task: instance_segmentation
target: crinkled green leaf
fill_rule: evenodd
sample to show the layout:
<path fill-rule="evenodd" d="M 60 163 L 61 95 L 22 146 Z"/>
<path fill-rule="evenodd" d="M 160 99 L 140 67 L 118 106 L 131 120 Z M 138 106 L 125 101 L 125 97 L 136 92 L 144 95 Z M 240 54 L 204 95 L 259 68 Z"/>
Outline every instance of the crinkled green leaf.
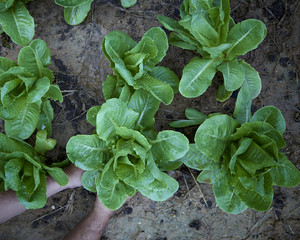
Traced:
<path fill-rule="evenodd" d="M 243 86 L 249 88 L 251 95 L 252 99 L 256 98 L 259 94 L 261 90 L 261 80 L 259 75 L 258 72 L 247 63 L 244 61 L 240 61 L 240 64 L 243 66 L 245 74 L 245 80 Z"/>
<path fill-rule="evenodd" d="M 290 162 L 284 154 L 280 153 L 279 162 L 271 169 L 270 173 L 272 177 L 273 185 L 277 186 L 286 187 L 295 187 L 299 185 L 300 183 L 300 173 L 298 169 Z"/>
<path fill-rule="evenodd" d="M 47 131 L 47 135 L 50 136 L 52 135 L 52 121 L 54 117 L 53 109 L 51 105 L 49 100 L 47 100 L 42 102 L 41 111 L 38 123 L 37 124 L 37 129 L 40 130 L 45 130 Z"/>
<path fill-rule="evenodd" d="M 63 97 L 60 89 L 58 85 L 51 84 L 48 90 L 44 96 L 46 98 L 48 98 L 54 101 L 59 101 L 61 104 L 63 101 Z"/>
<path fill-rule="evenodd" d="M 49 49 L 45 41 L 44 41 L 40 39 L 36 39 L 32 41 L 29 46 L 33 49 L 37 56 L 45 67 L 51 64 L 51 54 Z"/>
<path fill-rule="evenodd" d="M 78 135 L 72 137 L 68 142 L 66 148 L 67 154 L 69 159 L 77 166 L 85 170 L 96 170 L 101 169 L 103 163 L 105 163 L 109 160 L 110 156 L 109 151 L 107 147 L 105 142 L 96 135 Z"/>
<path fill-rule="evenodd" d="M 192 27 L 192 22 L 193 16 L 191 15 L 185 15 L 182 19 L 178 21 L 178 24 L 182 27 L 192 36 L 191 39 L 194 39 L 201 44 L 199 45 L 201 46 L 203 45 L 210 46 L 209 40 L 199 32 L 198 31 L 194 31 Z M 183 36 L 188 36 L 185 32 L 184 34 L 180 34 Z"/>
<path fill-rule="evenodd" d="M 231 135 L 240 124 L 228 115 L 215 115 L 205 120 L 203 124 L 201 124 L 197 131 L 195 135 L 195 141 L 197 148 L 209 158 L 213 159 L 215 161 L 219 161 L 222 154 L 225 149 L 227 144 L 230 140 Z"/>
<path fill-rule="evenodd" d="M 135 130 L 129 129 L 125 127 L 116 127 L 116 134 L 123 138 L 123 139 L 128 140 L 133 140 L 143 147 L 144 149 L 148 151 L 149 150 L 151 146 L 146 138 L 139 132 Z"/>
<path fill-rule="evenodd" d="M 46 152 L 51 150 L 55 147 L 56 143 L 56 141 L 55 139 L 47 138 L 47 132 L 46 130 L 42 130 L 37 132 L 36 137 L 35 147 L 34 147 L 37 152 L 41 154 L 45 154 Z"/>
<path fill-rule="evenodd" d="M 16 66 L 18 65 L 14 62 L 4 57 L 0 57 L 0 74 L 1 74 L 7 71 L 11 68 Z"/>
<path fill-rule="evenodd" d="M 185 29 L 175 20 L 171 18 L 165 16 L 159 15 L 158 14 L 157 18 L 162 24 L 165 28 L 171 31 L 174 31 L 180 34 L 181 36 L 182 37 L 187 39 L 191 41 L 194 40 L 196 46 L 197 44 L 197 43 L 192 35 Z"/>
<path fill-rule="evenodd" d="M 154 66 L 155 65 L 162 61 L 162 60 L 166 54 L 167 51 L 169 46 L 168 43 L 167 35 L 166 34 L 161 28 L 157 27 L 153 27 L 145 33 L 141 41 L 145 38 L 148 37 L 152 39 L 155 44 L 158 51 L 157 52 L 156 57 L 150 59 Z"/>
<path fill-rule="evenodd" d="M 96 187 L 96 185 L 97 179 L 99 175 L 99 171 L 97 170 L 89 170 L 85 172 L 84 172 L 82 176 L 81 180 L 83 187 L 89 191 L 93 192 L 97 192 Z"/>
<path fill-rule="evenodd" d="M 47 166 L 51 167 L 58 167 L 63 168 L 70 165 L 71 163 L 71 162 L 68 158 L 60 162 L 55 162 L 50 165 Z"/>
<path fill-rule="evenodd" d="M 34 74 L 37 78 L 41 78 L 45 77 L 49 78 L 51 82 L 54 77 L 52 71 L 45 67 L 44 66 L 39 56 L 40 52 L 36 52 L 36 49 L 35 49 L 30 46 L 26 46 L 21 49 L 19 53 L 18 59 L 18 63 L 20 67 L 24 67 L 29 72 Z"/>
<path fill-rule="evenodd" d="M 226 85 L 223 84 L 219 85 L 216 95 L 216 99 L 220 102 L 223 102 L 227 100 L 231 97 L 232 93 L 232 91 L 230 91 L 226 90 L 225 86 Z"/>
<path fill-rule="evenodd" d="M 127 83 L 128 85 L 132 86 L 133 84 L 133 78 L 131 72 L 127 69 L 123 60 L 125 53 L 132 49 L 132 48 L 136 46 L 136 42 L 126 34 L 120 31 L 113 31 L 108 34 L 105 37 L 102 43 L 102 49 L 105 56 L 109 59 L 111 63 L 111 67 L 115 69 L 124 79 Z"/>
<path fill-rule="evenodd" d="M 46 193 L 46 177 L 45 173 L 40 172 L 40 184 L 36 190 L 32 193 L 29 193 L 27 192 L 25 187 L 17 192 L 17 197 L 19 201 L 25 208 L 30 209 L 34 209 L 41 208 L 45 205 L 47 200 Z M 25 183 L 24 185 L 21 186 L 25 186 Z"/>
<path fill-rule="evenodd" d="M 223 52 L 232 46 L 233 45 L 228 43 L 225 43 L 221 44 L 215 47 L 209 47 L 203 46 L 203 50 L 204 50 L 208 53 L 209 53 L 211 58 L 222 57 L 224 56 Z"/>
<path fill-rule="evenodd" d="M 164 173 L 159 170 L 155 164 L 154 160 L 150 157 L 149 159 L 148 157 L 148 165 L 151 172 L 155 179 L 151 184 L 145 185 L 142 187 L 138 188 L 142 195 L 146 196 L 155 201 L 164 201 L 169 198 L 177 191 L 179 186 L 176 180 Z"/>
<path fill-rule="evenodd" d="M 110 99 L 102 105 L 100 110 L 97 115 L 96 126 L 97 133 L 101 139 L 106 141 L 111 140 L 111 138 L 115 136 L 115 131 L 116 127 L 122 127 L 133 128 L 136 124 L 139 114 L 132 110 L 127 107 L 126 103 L 118 99 Z"/>
<path fill-rule="evenodd" d="M 118 81 L 116 76 L 112 75 L 108 75 L 105 81 L 103 82 L 102 87 L 103 87 L 102 90 L 104 97 L 105 100 L 107 100 L 111 98 L 115 98 L 119 97 L 119 88 L 121 87 L 117 85 Z"/>
<path fill-rule="evenodd" d="M 182 134 L 181 133 L 169 130 L 165 130 L 158 133 L 157 138 L 153 141 L 151 142 L 152 146 L 151 151 L 156 162 L 165 162 L 174 161 L 184 156 L 188 150 L 189 148 L 189 142 L 187 138 Z"/>
<path fill-rule="evenodd" d="M 4 73 L 0 75 L 0 86 L 2 86 L 7 82 L 13 79 L 19 78 L 20 79 L 24 82 L 26 89 L 26 91 L 30 91 L 28 90 L 30 89 L 37 79 L 34 75 L 35 74 L 30 73 L 26 68 L 17 66 L 18 67 L 12 67 Z"/>
<path fill-rule="evenodd" d="M 22 81 L 19 79 L 13 79 L 13 80 L 6 82 L 0 90 L 1 96 L 1 104 L 5 107 L 9 107 L 14 101 L 13 91 L 17 89 L 22 85 Z M 11 93 L 13 94 L 10 94 Z"/>
<path fill-rule="evenodd" d="M 88 122 L 92 124 L 94 126 L 96 126 L 96 121 L 97 115 L 99 111 L 101 108 L 101 106 L 93 106 L 95 107 L 91 107 L 88 111 L 86 117 Z"/>
<path fill-rule="evenodd" d="M 283 138 L 280 133 L 269 124 L 265 122 L 249 122 L 251 123 L 246 123 L 242 124 L 240 128 L 237 129 L 235 133 L 231 136 L 231 141 L 235 141 L 243 137 L 251 137 L 253 134 L 253 132 L 258 134 L 265 135 L 274 141 L 275 141 L 278 148 L 281 148 L 285 146 L 285 142 Z"/>
<path fill-rule="evenodd" d="M 210 165 L 210 169 L 206 169 L 204 170 L 198 175 L 197 180 L 200 183 L 204 183 L 213 184 L 218 180 L 221 175 L 221 170 L 217 163 L 215 161 L 214 163 Z"/>
<path fill-rule="evenodd" d="M 257 171 L 264 169 L 262 168 L 271 167 L 277 164 L 273 156 L 269 154 L 262 148 L 254 142 L 251 142 L 250 146 L 248 147 L 246 151 L 239 156 L 238 155 L 238 160 L 241 165 L 251 176 L 255 175 Z"/>
<path fill-rule="evenodd" d="M 128 85 L 127 85 L 123 86 L 123 87 L 120 93 L 119 99 L 124 102 L 127 103 L 128 103 L 131 97 L 131 91 Z"/>
<path fill-rule="evenodd" d="M 179 34 L 172 32 L 171 32 L 168 40 L 170 45 L 172 45 L 183 49 L 190 50 L 197 50 L 198 47 L 197 46 L 194 42 Z"/>
<path fill-rule="evenodd" d="M 2 0 L 0 3 L 0 12 L 4 12 L 5 11 L 9 8 L 11 7 L 15 0 Z"/>
<path fill-rule="evenodd" d="M 232 154 L 229 164 L 229 168 L 233 174 L 234 172 L 235 174 L 235 167 L 238 156 L 244 153 L 249 147 L 252 141 L 252 139 L 250 138 L 242 138 L 238 143 L 238 148 L 233 151 L 234 147 L 235 149 L 233 142 L 231 145 L 231 156 Z"/>
<path fill-rule="evenodd" d="M 169 105 L 172 101 L 174 96 L 174 92 L 170 85 L 164 82 L 152 77 L 148 75 L 144 75 L 141 79 L 138 80 L 136 84 L 138 88 L 139 87 L 142 88 L 147 91 L 148 91 L 157 99 L 162 102 L 166 105 Z"/>
<path fill-rule="evenodd" d="M 103 205 L 107 207 L 112 210 L 115 210 L 121 207 L 125 201 L 127 197 L 134 194 L 135 190 L 135 188 L 133 188 L 125 183 L 119 179 L 113 169 L 113 159 L 111 159 L 105 166 L 101 175 L 102 176 L 97 179 L 96 187 L 98 196 Z"/>
<path fill-rule="evenodd" d="M 3 106 L 0 106 L 0 115 L 3 120 L 11 120 L 17 118 L 19 113 L 25 108 L 27 104 L 26 102 L 26 98 L 25 97 L 21 97 L 16 99 L 7 107 Z"/>
<path fill-rule="evenodd" d="M 213 185 L 213 190 L 217 205 L 224 211 L 233 214 L 238 214 L 243 212 L 248 208 L 246 204 L 235 194 L 235 190 L 231 183 L 230 176 L 229 178 L 228 174 L 223 174 Z"/>
<path fill-rule="evenodd" d="M 67 185 L 69 180 L 67 176 L 61 168 L 53 167 L 48 167 L 44 166 L 44 170 L 45 168 L 47 172 L 59 185 L 63 186 Z"/>
<path fill-rule="evenodd" d="M 125 57 L 126 56 L 133 54 L 140 53 L 147 54 L 147 58 L 148 60 L 151 59 L 156 58 L 157 54 L 158 54 L 158 50 L 154 41 L 149 37 L 144 35 L 140 42 L 133 48 L 129 51 L 125 53 Z"/>
<path fill-rule="evenodd" d="M 214 59 L 202 59 L 195 57 L 185 66 L 183 70 L 183 74 L 179 84 L 179 90 L 182 95 L 189 98 L 197 97 L 204 93 L 211 84 L 213 78 L 216 72 L 216 63 Z"/>
<path fill-rule="evenodd" d="M 225 89 L 228 91 L 234 91 L 241 87 L 241 86 L 243 83 L 245 78 L 245 74 L 243 66 L 235 59 L 236 60 L 227 61 L 223 61 L 223 63 L 219 65 L 217 69 L 222 72 L 224 80 Z"/>
<path fill-rule="evenodd" d="M 48 92 L 50 85 L 50 80 L 46 77 L 40 78 L 42 79 L 37 80 L 28 93 L 27 98 L 28 103 L 33 103 L 38 101 Z"/>
<path fill-rule="evenodd" d="M 165 171 L 172 171 L 179 168 L 183 163 L 179 160 L 174 160 L 176 161 L 160 162 L 159 161 L 158 166 L 160 170 Z"/>
<path fill-rule="evenodd" d="M 228 0 L 221 0 L 220 2 L 219 0 L 220 7 L 224 13 L 224 22 L 220 27 L 220 43 L 222 43 L 226 41 L 228 34 L 228 30 L 230 30 L 230 19 L 231 21 L 230 12 L 231 12 L 230 5 L 230 1 Z"/>
<path fill-rule="evenodd" d="M 175 93 L 178 92 L 179 82 L 178 76 L 172 71 L 169 69 L 161 66 L 157 66 L 150 72 L 150 76 L 151 76 L 170 85 Z"/>
<path fill-rule="evenodd" d="M 175 121 L 171 122 L 170 121 L 169 126 L 176 128 L 180 128 L 192 126 L 199 125 L 204 121 L 201 120 L 179 120 Z"/>
<path fill-rule="evenodd" d="M 241 123 L 249 122 L 251 118 L 252 115 L 251 112 L 252 98 L 250 90 L 246 85 L 245 82 L 244 83 L 239 91 L 237 98 L 235 107 L 234 112 L 233 114 L 236 120 L 237 120 Z"/>
<path fill-rule="evenodd" d="M 94 0 L 90 0 L 85 2 L 80 5 L 73 7 L 68 7 L 64 8 L 64 18 L 67 23 L 71 25 L 77 25 L 84 21 L 84 20 L 87 16 L 91 8 L 91 4 L 93 1 Z"/>
<path fill-rule="evenodd" d="M 190 108 L 186 108 L 185 110 L 185 114 L 188 119 L 191 120 L 196 120 L 202 123 L 207 119 L 207 116 L 204 114 L 195 109 Z"/>
<path fill-rule="evenodd" d="M 269 172 L 265 174 L 261 175 L 252 178 L 242 177 L 236 177 L 233 181 L 235 193 L 248 207 L 253 209 L 257 211 L 264 211 L 268 210 L 271 205 L 273 198 L 272 178 Z"/>
<path fill-rule="evenodd" d="M 157 111 L 159 107 L 160 102 L 155 98 L 152 95 L 152 94 L 142 89 L 140 89 L 135 91 L 133 95 L 132 95 L 128 104 L 128 107 L 139 113 L 139 116 L 137 121 L 137 125 L 141 127 L 143 129 L 145 129 L 153 127 L 155 121 L 154 116 Z"/>
<path fill-rule="evenodd" d="M 209 42 L 209 45 L 205 45 L 208 46 L 215 46 L 219 43 L 220 39 L 220 37 L 219 33 L 215 30 L 211 24 L 212 24 L 206 17 L 206 16 L 199 12 L 192 15 L 191 26 L 192 31 L 197 33 L 199 37 L 199 38 L 204 39 Z"/>
<path fill-rule="evenodd" d="M 4 165 L 5 177 L 5 182 L 8 187 L 14 191 L 18 191 L 20 189 L 21 185 L 20 173 L 23 167 L 24 161 L 24 160 L 17 158 L 12 158 Z"/>
<path fill-rule="evenodd" d="M 116 175 L 123 181 L 127 184 L 134 188 L 137 188 L 142 187 L 151 183 L 155 180 L 148 166 L 146 165 L 143 171 L 139 172 L 135 169 L 134 165 L 128 164 L 124 161 L 120 160 L 122 161 L 118 161 L 118 163 L 116 171 Z"/>
<path fill-rule="evenodd" d="M 21 139 L 26 139 L 30 137 L 36 128 L 39 120 L 40 114 L 40 107 L 41 103 L 39 102 L 35 102 L 27 105 L 25 107 L 14 120 L 6 120 L 5 123 L 5 131 L 7 135 L 13 137 Z"/>
<path fill-rule="evenodd" d="M 264 23 L 258 20 L 254 19 L 249 19 L 237 24 L 229 31 L 226 43 L 231 43 L 232 45 L 226 52 L 226 59 L 231 60 L 238 56 L 243 55 L 248 52 L 256 48 L 262 42 L 266 35 L 266 27 Z"/>
<path fill-rule="evenodd" d="M 2 133 L 0 133 L 0 153 L 7 153 L 7 154 L 11 153 L 18 152 L 18 151 L 26 153 L 31 156 L 33 156 L 35 153 L 34 149 L 28 144 L 22 144 L 25 142 L 21 141 L 17 141 L 10 138 L 4 134 Z M 16 155 L 15 157 L 17 157 Z"/>
<path fill-rule="evenodd" d="M 33 154 L 27 153 L 24 152 L 23 149 L 22 150 L 16 151 L 13 152 L 6 155 L 5 154 L 4 160 L 8 160 L 12 158 L 20 158 L 24 160 L 25 160 L 39 169 L 41 169 L 41 163 L 40 159 L 36 156 L 36 152 L 33 150 Z M 25 142 L 22 142 L 22 145 L 28 145 Z M 28 144 L 30 147 L 32 147 L 29 144 Z"/>
<path fill-rule="evenodd" d="M 33 39 L 35 30 L 34 21 L 34 19 L 33 19 L 24 5 L 21 1 L 17 1 L 15 5 L 11 6 L 10 8 L 3 12 L 0 12 L 0 24 L 5 33 L 10 36 L 11 39 L 16 43 L 22 46 L 26 45 Z"/>
<path fill-rule="evenodd" d="M 266 122 L 273 126 L 280 134 L 283 134 L 285 130 L 286 126 L 285 120 L 282 114 L 279 109 L 273 106 L 266 106 L 256 111 L 250 120 L 250 122 L 260 121 L 261 122 Z"/>
<path fill-rule="evenodd" d="M 197 149 L 196 144 L 191 144 L 190 143 L 188 152 L 181 158 L 180 159 L 187 167 L 201 171 L 199 170 L 201 170 L 209 168 L 209 165 L 214 163 L 215 162 L 207 157 Z"/>

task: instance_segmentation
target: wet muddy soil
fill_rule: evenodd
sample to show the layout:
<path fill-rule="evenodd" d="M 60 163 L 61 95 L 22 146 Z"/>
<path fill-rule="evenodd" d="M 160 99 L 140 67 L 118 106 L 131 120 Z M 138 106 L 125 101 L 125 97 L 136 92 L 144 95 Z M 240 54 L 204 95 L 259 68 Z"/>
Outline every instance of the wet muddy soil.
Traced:
<path fill-rule="evenodd" d="M 102 104 L 104 100 L 101 90 L 101 84 L 110 72 L 109 63 L 101 51 L 101 41 L 106 34 L 113 30 L 125 31 L 137 41 L 150 27 L 161 26 L 156 19 L 157 13 L 178 19 L 181 1 L 177 0 L 138 0 L 138 4 L 127 10 L 122 9 L 118 0 L 105 1 L 95 0 L 90 13 L 85 21 L 77 26 L 69 26 L 64 22 L 63 8 L 55 5 L 54 1 L 42 0 L 28 3 L 28 8 L 37 25 L 35 37 L 46 41 L 52 53 L 52 63 L 50 67 L 55 75 L 55 80 L 64 93 L 64 103 L 53 103 L 55 114 L 53 125 L 53 138 L 57 139 L 57 146 L 49 155 L 49 161 L 60 161 L 66 158 L 65 145 L 70 137 L 77 134 L 90 134 L 94 129 L 85 119 L 86 112 L 92 106 Z M 238 215 L 232 215 L 222 212 L 216 205 L 210 185 L 201 184 L 197 187 L 192 176 L 197 176 L 197 171 L 189 171 L 186 167 L 168 173 L 179 182 L 180 188 L 172 198 L 164 202 L 153 202 L 138 193 L 120 209 L 115 212 L 102 238 L 111 240 L 138 239 L 165 240 L 170 239 L 300 239 L 300 187 L 288 189 L 284 188 L 275 188 L 273 205 L 268 212 L 261 213 L 250 210 Z M 287 129 L 284 135 L 287 145 L 283 150 L 294 164 L 300 169 L 300 106 L 299 98 L 300 50 L 300 2 L 289 0 L 231 0 L 232 15 L 236 22 L 251 18 L 261 19 L 266 25 L 268 30 L 268 36 L 256 50 L 242 57 L 260 73 L 262 81 L 262 91 L 258 98 L 253 101 L 253 111 L 267 105 L 274 105 L 282 111 L 287 123 Z M 5 223 L 0 225 L 0 240 L 25 239 L 60 239 L 86 215 L 93 205 L 95 195 L 82 188 L 66 190 L 51 197 L 44 208 L 37 210 L 29 210 Z M 184 108 L 193 107 L 207 114 L 217 112 L 232 114 L 236 100 L 234 96 L 224 103 L 218 103 L 215 99 L 216 88 L 213 84 L 205 94 L 195 99 L 185 99 L 177 93 L 172 104 L 168 106 L 162 105 L 156 117 L 156 126 L 158 130 L 167 129 L 170 121 L 184 118 Z M 161 65 L 168 67 L 181 76 L 183 67 L 195 54 L 171 46 Z M 16 61 L 20 48 L 2 34 L 0 40 L 0 55 Z M 197 128 L 180 129 L 191 141 Z M 3 132 L 2 122 L 0 126 Z"/>

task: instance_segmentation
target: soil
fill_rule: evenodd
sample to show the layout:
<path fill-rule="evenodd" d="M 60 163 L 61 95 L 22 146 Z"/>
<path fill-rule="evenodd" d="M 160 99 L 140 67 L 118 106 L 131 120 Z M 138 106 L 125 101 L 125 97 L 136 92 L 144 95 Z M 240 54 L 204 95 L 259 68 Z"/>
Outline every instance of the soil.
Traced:
<path fill-rule="evenodd" d="M 147 30 L 155 26 L 161 26 L 155 15 L 160 14 L 179 19 L 180 0 L 151 0 L 147 1 L 139 0 L 136 6 L 126 10 L 120 7 L 120 0 L 103 1 L 95 0 L 92 5 L 92 9 L 86 20 L 78 26 L 70 26 L 65 23 L 63 15 L 63 8 L 48 0 L 41 0 L 28 3 L 29 11 L 37 24 L 35 37 L 46 41 L 52 53 L 52 62 L 50 69 L 55 73 L 55 80 L 64 93 L 64 103 L 53 103 L 55 118 L 53 122 L 53 138 L 57 139 L 57 146 L 49 155 L 49 161 L 60 161 L 66 158 L 65 147 L 70 137 L 77 134 L 90 134 L 94 129 L 85 119 L 86 112 L 91 106 L 103 104 L 104 100 L 101 90 L 101 84 L 110 72 L 109 63 L 101 51 L 101 41 L 106 34 L 113 30 L 124 31 L 138 41 Z M 300 188 L 274 188 L 274 200 L 271 209 L 264 213 L 247 210 L 243 214 L 233 215 L 222 212 L 217 206 L 213 195 L 211 185 L 200 184 L 202 195 L 193 178 L 199 173 L 183 167 L 168 173 L 179 182 L 180 187 L 173 197 L 164 202 L 154 202 L 138 193 L 120 209 L 115 212 L 102 238 L 114 240 L 133 239 L 169 240 L 174 239 L 300 239 L 300 207 L 299 202 Z M 299 170 L 300 168 L 300 105 L 299 101 L 300 45 L 300 2 L 289 0 L 231 0 L 232 15 L 236 22 L 251 18 L 262 20 L 267 25 L 268 35 L 259 48 L 242 57 L 259 72 L 262 80 L 262 92 L 253 102 L 253 111 L 267 105 L 274 105 L 282 111 L 287 123 L 287 129 L 284 135 L 287 145 L 283 150 Z M 86 216 L 93 205 L 95 195 L 82 188 L 66 190 L 51 197 L 44 208 L 37 210 L 29 210 L 5 223 L 0 225 L 0 240 L 9 239 L 60 239 L 82 219 Z M 225 103 L 220 103 L 215 100 L 215 83 L 203 96 L 193 99 L 185 99 L 178 93 L 169 107 L 162 104 L 156 118 L 156 130 L 168 129 L 169 121 L 184 118 L 184 110 L 188 107 L 193 107 L 206 114 L 217 112 L 232 114 L 236 98 L 236 94 Z M 168 67 L 181 76 L 183 67 L 194 55 L 194 53 L 171 46 L 161 65 Z M 20 48 L 2 34 L 0 46 L 0 55 L 16 61 Z M 192 141 L 196 128 L 179 129 Z M 3 132 L 3 122 L 0 126 Z"/>

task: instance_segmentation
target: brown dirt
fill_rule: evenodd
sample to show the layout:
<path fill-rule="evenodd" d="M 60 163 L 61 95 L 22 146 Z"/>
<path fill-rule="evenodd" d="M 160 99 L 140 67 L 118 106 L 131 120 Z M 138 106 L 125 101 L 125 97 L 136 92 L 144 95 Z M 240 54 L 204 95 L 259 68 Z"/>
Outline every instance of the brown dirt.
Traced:
<path fill-rule="evenodd" d="M 50 68 L 54 71 L 56 81 L 65 95 L 63 104 L 53 103 L 55 113 L 53 137 L 58 141 L 57 147 L 49 155 L 49 160 L 58 161 L 65 159 L 65 145 L 70 137 L 77 134 L 90 134 L 94 128 L 85 121 L 85 113 L 91 107 L 104 102 L 101 90 L 101 84 L 109 71 L 109 63 L 104 57 L 101 51 L 101 42 L 106 33 L 116 29 L 125 31 L 137 41 L 150 27 L 161 26 L 154 16 L 161 14 L 175 18 L 179 17 L 180 0 L 167 0 L 163 1 L 153 0 L 147 1 L 139 0 L 137 5 L 125 11 L 120 8 L 119 0 L 105 1 L 95 0 L 91 12 L 86 20 L 79 26 L 68 26 L 63 20 L 63 8 L 55 5 L 54 1 L 41 0 L 28 3 L 28 8 L 37 23 L 36 38 L 41 38 L 47 42 L 52 54 L 52 64 Z M 177 193 L 166 202 L 154 202 L 138 194 L 114 214 L 102 239 L 151 239 L 155 240 L 172 239 L 300 239 L 299 202 L 300 191 L 298 187 L 289 189 L 281 188 L 274 188 L 274 199 L 271 209 L 265 213 L 260 213 L 250 210 L 238 215 L 232 215 L 222 212 L 216 205 L 210 185 L 200 185 L 208 204 L 206 207 L 190 173 L 185 167 L 169 173 L 179 181 L 180 187 Z M 231 0 L 232 17 L 238 22 L 250 18 L 260 19 L 267 25 L 268 35 L 258 49 L 242 57 L 255 68 L 261 75 L 263 87 L 260 96 L 254 101 L 253 111 L 267 105 L 274 105 L 282 111 L 287 123 L 287 129 L 284 135 L 287 145 L 283 150 L 294 164 L 300 170 L 300 106 L 299 99 L 300 23 L 300 1 L 284 0 Z M 60 239 L 86 215 L 93 205 L 95 195 L 81 188 L 61 192 L 50 198 L 43 209 L 29 210 L 5 223 L 0 225 L 0 240 L 9 239 Z M 213 85 L 203 96 L 195 99 L 186 99 L 177 94 L 172 104 L 168 106 L 162 105 L 157 115 L 156 129 L 168 129 L 168 121 L 184 118 L 184 108 L 193 107 L 205 113 L 221 112 L 232 114 L 235 101 L 232 97 L 225 103 L 218 103 L 215 99 L 215 89 Z M 161 65 L 171 68 L 180 76 L 184 65 L 193 57 L 193 53 L 176 48 L 171 46 Z M 0 55 L 15 60 L 20 48 L 2 34 L 0 46 Z M 196 129 L 194 127 L 181 130 L 192 140 Z M 66 211 L 67 203 L 74 190 L 74 202 L 70 205 L 73 211 Z"/>

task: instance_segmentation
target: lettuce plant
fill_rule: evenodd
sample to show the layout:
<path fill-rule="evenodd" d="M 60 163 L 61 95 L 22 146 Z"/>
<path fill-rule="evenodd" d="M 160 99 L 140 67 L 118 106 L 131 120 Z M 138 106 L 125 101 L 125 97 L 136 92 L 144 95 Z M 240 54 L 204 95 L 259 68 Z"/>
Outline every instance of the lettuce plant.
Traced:
<path fill-rule="evenodd" d="M 6 191 L 10 189 L 16 191 L 17 197 L 21 204 L 28 209 L 34 209 L 43 207 L 46 203 L 47 199 L 46 194 L 46 173 L 53 177 L 61 186 L 68 184 L 68 178 L 61 168 L 54 164 L 48 167 L 45 163 L 45 159 L 44 154 L 55 146 L 56 142 L 54 139 L 47 139 L 47 132 L 43 130 L 37 133 L 35 146 L 33 147 L 27 143 L 21 140 L 16 140 L 8 137 L 0 132 L 0 191 Z"/>
<path fill-rule="evenodd" d="M 24 5 L 33 0 L 0 0 L 0 27 L 12 40 L 14 42 L 19 45 L 24 46 L 26 45 L 33 39 L 35 31 L 34 20 Z"/>
<path fill-rule="evenodd" d="M 174 96 L 174 92 L 178 91 L 179 80 L 176 74 L 169 69 L 161 66 L 156 66 L 164 57 L 168 48 L 168 42 L 166 34 L 161 28 L 155 27 L 146 32 L 140 42 L 136 43 L 133 39 L 126 34 L 120 31 L 113 31 L 106 35 L 102 43 L 102 50 L 104 54 L 109 60 L 114 73 L 108 76 L 103 85 L 103 93 L 106 100 L 112 98 L 120 98 L 126 102 L 130 99 L 131 95 L 137 90 L 142 90 L 148 92 L 152 102 L 156 104 L 158 109 L 159 102 L 162 102 L 167 105 L 170 104 Z"/>
<path fill-rule="evenodd" d="M 26 139 L 30 137 L 37 127 L 38 130 L 47 130 L 49 136 L 51 136 L 52 130 L 53 110 L 51 105 L 49 99 L 62 101 L 63 99 L 60 89 L 57 85 L 52 84 L 54 78 L 52 72 L 47 67 L 51 62 L 51 58 L 49 49 L 44 41 L 39 39 L 31 42 L 30 45 L 25 47 L 20 50 L 18 58 L 18 64 L 4 57 L 0 57 L 0 116 L 5 122 L 5 131 L 8 136 L 20 139 Z"/>
<path fill-rule="evenodd" d="M 208 183 L 213 184 L 213 190 L 217 205 L 225 212 L 236 214 L 243 212 L 249 207 L 257 211 L 266 211 L 270 207 L 273 197 L 273 190 L 272 186 L 291 187 L 297 186 L 300 182 L 300 174 L 297 168 L 278 149 L 285 146 L 285 142 L 282 136 L 285 130 L 285 121 L 280 111 L 271 105 L 258 110 L 247 122 L 242 123 L 225 114 L 213 114 L 205 118 L 202 114 L 198 113 L 199 117 L 197 121 L 202 122 L 195 135 L 195 144 L 191 144 L 188 152 L 181 160 L 188 167 L 201 171 L 197 179 L 200 183 Z M 179 127 L 187 122 L 176 122 L 172 125 Z M 193 115 L 197 120 L 196 110 Z M 190 122 L 190 125 L 196 125 L 196 123 Z"/>
<path fill-rule="evenodd" d="M 66 22 L 70 25 L 77 25 L 84 21 L 84 20 L 87 16 L 91 8 L 91 5 L 94 0 L 55 0 L 55 3 L 63 7 L 64 7 L 64 18 Z M 134 5 L 138 1 L 136 0 L 121 0 L 121 4 L 124 8 L 128 8 Z"/>
<path fill-rule="evenodd" d="M 178 182 L 160 170 L 172 167 L 173 162 L 177 166 L 176 160 L 184 156 L 188 150 L 189 144 L 187 138 L 180 133 L 173 131 L 164 131 L 160 132 L 151 138 L 145 135 L 138 130 L 139 122 L 146 116 L 141 113 L 130 108 L 124 101 L 114 98 L 109 100 L 100 107 L 91 109 L 87 116 L 88 121 L 96 126 L 96 133 L 91 135 L 81 135 L 73 136 L 69 141 L 66 148 L 69 159 L 77 166 L 87 171 L 82 175 L 82 183 L 85 188 L 93 192 L 97 192 L 98 197 L 105 206 L 113 210 L 120 208 L 128 196 L 132 196 L 137 191 L 155 201 L 163 201 L 170 197 L 178 190 Z"/>
<path fill-rule="evenodd" d="M 163 24 L 163 26 L 172 32 L 169 38 L 169 43 L 180 48 L 196 51 L 202 57 L 195 57 L 184 67 L 182 77 L 179 86 L 179 90 L 182 95 L 189 98 L 201 96 L 211 84 L 213 78 L 217 71 L 221 72 L 223 76 L 224 82 L 219 88 L 217 92 L 217 100 L 224 101 L 228 99 L 234 91 L 241 87 L 244 91 L 240 91 L 238 98 L 248 102 L 257 97 L 261 89 L 261 81 L 258 73 L 248 64 L 244 61 L 237 59 L 240 56 L 254 49 L 262 42 L 266 35 L 266 27 L 261 21 L 253 19 L 249 19 L 237 24 L 236 25 L 230 15 L 230 7 L 229 0 L 184 0 L 180 8 L 180 12 L 181 20 L 177 21 L 164 16 L 158 16 L 158 20 Z"/>
<path fill-rule="evenodd" d="M 161 28 L 153 28 L 146 32 L 140 42 L 136 43 L 133 39 L 123 32 L 118 31 L 114 31 L 106 35 L 102 43 L 102 50 L 111 63 L 111 67 L 115 73 L 108 76 L 103 83 L 103 93 L 106 100 L 113 98 L 118 98 L 129 104 L 130 108 L 141 113 L 139 124 L 139 130 L 149 130 L 153 129 L 154 121 L 154 115 L 158 109 L 161 101 L 165 104 L 170 104 L 174 97 L 174 93 L 178 91 L 179 80 L 176 74 L 169 69 L 161 66 L 156 66 L 164 57 L 168 48 L 167 36 Z"/>

